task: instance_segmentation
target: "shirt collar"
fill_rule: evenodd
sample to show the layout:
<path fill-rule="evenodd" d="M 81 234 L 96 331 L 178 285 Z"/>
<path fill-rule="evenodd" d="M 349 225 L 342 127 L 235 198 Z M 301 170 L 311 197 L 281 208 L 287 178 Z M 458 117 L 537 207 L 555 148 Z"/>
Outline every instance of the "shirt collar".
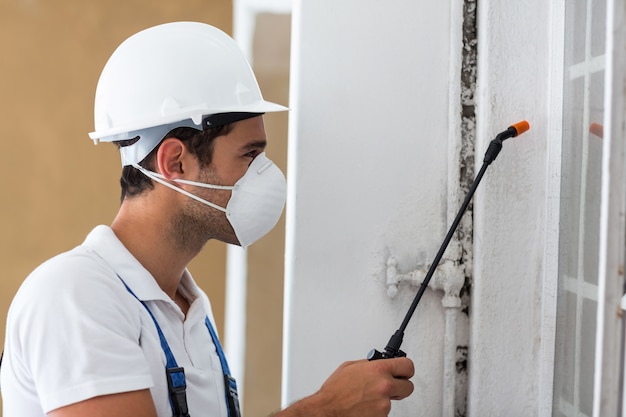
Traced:
<path fill-rule="evenodd" d="M 101 225 L 93 229 L 86 238 L 82 245 L 92 250 L 112 267 L 116 273 L 132 290 L 141 301 L 157 300 L 172 301 L 159 286 L 154 278 L 132 254 L 128 250 L 118 238 L 109 226 Z M 186 288 L 196 290 L 195 284 L 192 286 L 188 284 L 188 281 L 194 282 L 185 270 L 185 276 L 181 282 Z"/>

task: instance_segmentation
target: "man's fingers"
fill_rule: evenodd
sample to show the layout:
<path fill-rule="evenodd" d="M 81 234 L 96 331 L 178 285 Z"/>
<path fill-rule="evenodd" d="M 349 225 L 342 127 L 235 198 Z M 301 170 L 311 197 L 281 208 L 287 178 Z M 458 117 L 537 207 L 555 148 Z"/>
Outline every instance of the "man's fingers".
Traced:
<path fill-rule="evenodd" d="M 410 380 L 406 379 L 395 379 L 390 397 L 390 399 L 395 400 L 400 400 L 405 398 L 412 394 L 414 390 L 414 385 Z"/>
<path fill-rule="evenodd" d="M 400 400 L 409 396 L 414 391 L 414 384 L 408 379 L 414 376 L 414 366 L 413 361 L 405 357 L 403 358 L 388 359 L 384 361 L 389 361 L 391 375 L 395 378 L 390 398 L 394 400 Z"/>
<path fill-rule="evenodd" d="M 405 357 L 401 358 L 383 359 L 371 362 L 369 363 L 377 368 L 383 373 L 380 375 L 388 375 L 385 383 L 386 387 L 384 390 L 389 398 L 393 400 L 400 400 L 409 396 L 414 391 L 414 384 L 409 380 L 414 374 L 414 366 L 413 361 Z"/>
<path fill-rule="evenodd" d="M 411 378 L 414 374 L 414 365 L 412 361 L 405 357 L 400 358 L 396 358 L 380 360 L 389 366 L 389 370 L 392 376 L 396 378 L 407 379 Z"/>

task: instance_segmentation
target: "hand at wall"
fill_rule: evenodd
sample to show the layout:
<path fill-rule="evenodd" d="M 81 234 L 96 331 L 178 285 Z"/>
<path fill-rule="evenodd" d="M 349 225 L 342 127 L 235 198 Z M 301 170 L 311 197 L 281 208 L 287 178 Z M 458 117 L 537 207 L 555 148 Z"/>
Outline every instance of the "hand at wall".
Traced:
<path fill-rule="evenodd" d="M 274 416 L 279 417 L 296 417 L 301 416 L 314 417 L 380 417 L 387 416 L 391 408 L 391 400 L 398 400 L 408 397 L 413 391 L 413 384 L 408 379 L 413 376 L 414 370 L 413 362 L 408 357 L 371 361 L 364 360 L 344 363 L 328 378 L 317 393 L 298 402 Z"/>

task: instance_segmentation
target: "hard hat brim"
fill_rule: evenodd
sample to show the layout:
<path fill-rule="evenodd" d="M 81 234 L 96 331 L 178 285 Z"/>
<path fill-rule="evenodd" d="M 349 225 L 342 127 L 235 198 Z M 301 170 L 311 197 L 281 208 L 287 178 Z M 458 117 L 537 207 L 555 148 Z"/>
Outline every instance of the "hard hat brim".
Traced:
<path fill-rule="evenodd" d="M 208 110 L 196 109 L 168 117 L 162 117 L 157 121 L 147 121 L 130 126 L 119 126 L 115 128 L 93 131 L 88 134 L 91 139 L 106 142 L 112 142 L 130 138 L 128 136 L 129 133 L 161 125 L 167 125 L 186 120 L 191 119 L 196 125 L 200 126 L 203 118 L 216 114 L 231 113 L 264 113 L 288 111 L 288 108 L 279 104 L 267 101 L 263 101 L 247 105 L 230 108 L 217 109 Z"/>

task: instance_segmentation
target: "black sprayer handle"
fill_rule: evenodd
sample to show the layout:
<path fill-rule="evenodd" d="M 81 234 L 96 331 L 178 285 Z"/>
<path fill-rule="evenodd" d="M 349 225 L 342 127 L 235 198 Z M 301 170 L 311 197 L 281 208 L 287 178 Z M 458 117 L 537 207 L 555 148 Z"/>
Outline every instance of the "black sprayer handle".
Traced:
<path fill-rule="evenodd" d="M 467 209 L 476 190 L 489 165 L 495 160 L 502 148 L 502 142 L 509 138 L 515 137 L 523 133 L 529 129 L 529 125 L 527 121 L 521 121 L 511 126 L 504 131 L 500 133 L 491 141 L 485 154 L 482 167 L 473 182 L 464 200 L 429 269 L 399 329 L 392 335 L 383 352 L 373 349 L 368 353 L 367 360 L 387 359 L 406 356 L 406 353 L 400 350 L 406 328 L 417 307 L 417 306 L 431 279 L 460 222 L 463 215 Z"/>

